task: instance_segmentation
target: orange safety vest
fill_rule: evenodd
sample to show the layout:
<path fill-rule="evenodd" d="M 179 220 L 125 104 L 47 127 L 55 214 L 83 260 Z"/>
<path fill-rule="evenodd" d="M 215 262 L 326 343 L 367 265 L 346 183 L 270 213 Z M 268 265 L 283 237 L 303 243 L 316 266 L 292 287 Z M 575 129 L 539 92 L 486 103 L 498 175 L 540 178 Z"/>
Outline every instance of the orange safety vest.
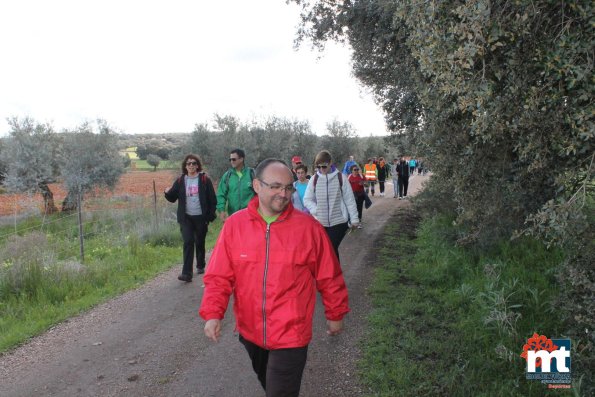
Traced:
<path fill-rule="evenodd" d="M 375 181 L 377 180 L 376 171 L 376 164 L 372 163 L 373 164 L 365 164 L 364 166 L 365 172 L 365 176 L 366 180 Z"/>

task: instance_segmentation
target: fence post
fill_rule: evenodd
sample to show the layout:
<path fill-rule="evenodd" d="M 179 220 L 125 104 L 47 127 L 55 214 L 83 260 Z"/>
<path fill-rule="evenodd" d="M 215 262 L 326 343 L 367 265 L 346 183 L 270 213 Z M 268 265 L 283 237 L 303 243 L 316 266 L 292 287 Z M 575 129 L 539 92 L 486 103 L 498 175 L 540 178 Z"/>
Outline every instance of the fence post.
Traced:
<path fill-rule="evenodd" d="M 157 206 L 157 201 L 156 186 L 154 178 L 153 181 L 153 190 L 154 196 L 153 194 L 154 208 L 155 226 L 156 229 L 158 225 Z"/>
<path fill-rule="evenodd" d="M 79 187 L 77 194 L 77 198 L 78 218 L 79 233 L 80 251 L 80 259 L 81 263 L 84 263 L 84 244 L 83 233 L 82 214 L 82 210 L 81 208 L 82 204 L 80 188 Z"/>

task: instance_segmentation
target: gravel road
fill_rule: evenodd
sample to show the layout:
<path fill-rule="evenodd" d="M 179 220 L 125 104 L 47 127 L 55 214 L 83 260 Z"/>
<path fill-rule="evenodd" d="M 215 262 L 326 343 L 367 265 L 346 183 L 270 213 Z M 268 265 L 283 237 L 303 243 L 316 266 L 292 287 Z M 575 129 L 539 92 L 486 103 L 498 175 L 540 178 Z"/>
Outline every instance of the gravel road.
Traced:
<path fill-rule="evenodd" d="M 263 392 L 253 372 L 248 357 L 233 331 L 234 321 L 230 306 L 223 324 L 222 338 L 218 344 L 210 342 L 203 334 L 203 322 L 197 314 L 203 291 L 202 277 L 195 277 L 192 283 L 181 283 L 176 279 L 181 266 L 163 273 L 142 287 L 100 305 L 84 314 L 61 323 L 17 349 L 0 356 L 0 396 L 201 396 L 264 396 Z M 354 231 L 344 239 L 340 252 L 352 310 L 345 320 L 345 331 L 337 337 L 326 336 L 326 325 L 320 300 L 317 305 L 313 337 L 302 384 L 301 396 L 311 397 L 325 396 L 330 397 L 361 396 L 367 394 L 358 382 L 356 362 L 360 355 L 360 342 L 364 336 L 370 304 L 366 292 L 374 266 L 374 242 L 392 213 L 409 202 L 392 198 L 392 184 L 387 183 L 387 197 L 373 197 L 374 205 L 368 210 L 364 210 L 363 229 Z M 410 192 L 415 194 L 427 176 L 415 176 L 410 179 Z"/>

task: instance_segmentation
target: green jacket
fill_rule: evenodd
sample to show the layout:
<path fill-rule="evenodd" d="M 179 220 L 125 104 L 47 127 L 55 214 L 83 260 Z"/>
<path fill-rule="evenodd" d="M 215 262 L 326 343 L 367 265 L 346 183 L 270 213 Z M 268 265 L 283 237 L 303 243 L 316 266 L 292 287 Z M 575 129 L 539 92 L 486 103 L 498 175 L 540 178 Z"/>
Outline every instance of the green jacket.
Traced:
<path fill-rule="evenodd" d="M 247 207 L 249 201 L 255 194 L 252 185 L 252 181 L 254 178 L 254 169 L 245 166 L 242 172 L 242 177 L 239 178 L 234 168 L 231 168 L 223 174 L 219 182 L 217 193 L 217 210 L 220 212 L 226 212 L 230 215 L 239 210 Z"/>

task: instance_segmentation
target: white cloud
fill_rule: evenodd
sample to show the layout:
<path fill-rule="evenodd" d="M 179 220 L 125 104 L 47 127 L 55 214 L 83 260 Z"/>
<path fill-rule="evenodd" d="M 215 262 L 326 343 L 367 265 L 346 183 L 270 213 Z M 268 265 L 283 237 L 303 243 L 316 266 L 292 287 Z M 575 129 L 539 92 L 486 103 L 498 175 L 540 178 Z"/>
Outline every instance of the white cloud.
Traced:
<path fill-rule="evenodd" d="M 280 0 L 152 1 L 21 0 L 0 3 L 0 48 L 4 60 L 0 65 L 0 135 L 9 131 L 5 119 L 11 116 L 30 116 L 40 121 L 52 121 L 56 128 L 71 128 L 85 120 L 101 117 L 125 132 L 190 132 L 196 122 L 210 121 L 214 113 L 235 115 L 244 119 L 259 116 L 275 115 L 310 120 L 315 131 L 322 135 L 326 123 L 335 118 L 352 123 L 361 135 L 385 133 L 382 113 L 350 74 L 349 50 L 332 43 L 322 55 L 311 51 L 307 45 L 297 51 L 292 48 L 299 17 L 297 8 Z"/>

